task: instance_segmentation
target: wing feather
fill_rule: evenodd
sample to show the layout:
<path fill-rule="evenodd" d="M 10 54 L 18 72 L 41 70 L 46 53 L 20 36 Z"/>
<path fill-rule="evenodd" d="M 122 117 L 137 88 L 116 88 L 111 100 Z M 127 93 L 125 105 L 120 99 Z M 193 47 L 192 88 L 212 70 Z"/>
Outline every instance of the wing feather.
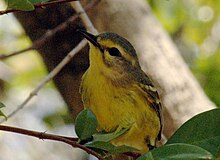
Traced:
<path fill-rule="evenodd" d="M 148 76 L 144 73 L 143 73 L 144 75 L 140 78 L 139 76 L 138 83 L 139 81 L 139 86 L 142 90 L 142 91 L 146 93 L 146 98 L 150 106 L 151 107 L 155 110 L 160 120 L 160 122 L 161 126 L 160 131 L 158 135 L 158 140 L 162 139 L 161 138 L 161 134 L 163 126 L 163 122 L 162 107 L 160 100 L 159 95 L 157 91 L 157 90 L 152 83 L 152 82 Z"/>

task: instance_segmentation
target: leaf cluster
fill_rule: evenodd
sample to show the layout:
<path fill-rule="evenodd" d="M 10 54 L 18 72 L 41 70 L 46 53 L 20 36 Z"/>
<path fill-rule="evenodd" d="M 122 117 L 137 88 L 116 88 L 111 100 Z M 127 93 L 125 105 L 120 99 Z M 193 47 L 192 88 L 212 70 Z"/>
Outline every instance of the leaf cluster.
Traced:
<path fill-rule="evenodd" d="M 136 160 L 156 160 L 161 159 L 168 160 L 166 159 L 179 160 L 195 160 L 210 159 L 219 158 L 220 136 L 220 109 L 215 109 L 197 115 L 182 125 L 168 141 L 166 144 L 143 155 Z M 112 133 L 97 133 L 96 130 L 98 123 L 96 118 L 92 111 L 88 109 L 84 109 L 78 116 L 76 120 L 76 132 L 80 140 L 85 142 L 85 146 L 91 148 L 100 153 L 104 153 L 105 155 L 118 154 L 130 152 L 137 152 L 138 150 L 132 147 L 128 146 L 115 146 L 110 143 L 111 140 L 116 138 L 123 134 L 129 130 L 129 128 L 118 130 Z"/>
<path fill-rule="evenodd" d="M 96 128 L 97 130 L 98 124 L 98 122 L 94 113 L 89 109 L 84 109 L 84 110 L 80 112 L 76 118 L 75 125 L 75 129 L 76 133 L 80 140 L 79 144 L 80 143 L 85 143 L 85 146 L 93 149 L 100 153 L 105 154 L 103 155 L 108 156 L 107 153 L 110 154 L 119 154 L 129 152 L 136 151 L 138 150 L 134 148 L 129 146 L 115 146 L 110 143 L 111 140 L 116 138 L 125 133 L 130 128 L 126 128 L 119 130 L 114 131 L 116 132 L 108 133 L 97 133 Z"/>

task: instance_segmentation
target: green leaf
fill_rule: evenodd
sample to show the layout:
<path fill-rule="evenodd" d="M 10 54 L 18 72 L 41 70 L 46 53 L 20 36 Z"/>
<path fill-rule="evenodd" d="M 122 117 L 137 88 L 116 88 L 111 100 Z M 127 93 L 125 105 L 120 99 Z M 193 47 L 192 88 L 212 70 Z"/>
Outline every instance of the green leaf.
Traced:
<path fill-rule="evenodd" d="M 6 1 L 7 7 L 7 9 L 16 9 L 24 11 L 30 11 L 35 9 L 32 3 L 28 0 L 8 0 Z"/>
<path fill-rule="evenodd" d="M 205 112 L 204 112 L 195 116 L 180 127 L 168 141 L 166 144 L 179 143 L 186 143 L 191 144 L 202 147 L 210 152 L 214 155 L 217 153 L 218 147 L 220 143 L 220 109 L 218 108 Z"/>
<path fill-rule="evenodd" d="M 115 146 L 111 144 L 108 142 L 94 141 L 96 142 L 88 143 L 90 144 L 85 144 L 85 146 L 92 148 L 99 149 L 107 151 L 111 154 L 119 154 L 129 152 L 139 151 L 138 150 L 132 147 L 123 145 L 121 146 Z"/>
<path fill-rule="evenodd" d="M 102 133 L 98 134 L 94 134 L 93 137 L 93 142 L 95 141 L 99 141 L 108 142 L 118 137 L 123 134 L 131 128 L 124 128 L 118 131 L 117 129 L 115 132 L 113 132 L 104 134 Z"/>
<path fill-rule="evenodd" d="M 96 132 L 96 127 L 97 129 L 98 123 L 96 117 L 93 112 L 89 109 L 84 109 L 84 110 L 80 112 L 76 118 L 75 125 L 75 127 L 76 133 L 80 140 L 85 140 L 91 138 L 94 133 Z"/>
<path fill-rule="evenodd" d="M 1 116 L 4 117 L 7 121 L 7 116 L 0 110 L 0 118 Z M 6 107 L 1 101 L 0 103 L 0 108 Z"/>
<path fill-rule="evenodd" d="M 0 108 L 6 107 L 1 101 L 0 103 Z"/>
<path fill-rule="evenodd" d="M 6 0 L 7 8 L 8 9 L 16 9 L 24 11 L 31 11 L 35 9 L 34 5 L 32 4 L 35 4 L 43 2 L 47 2 L 50 0 Z"/>
<path fill-rule="evenodd" d="M 4 117 L 7 121 L 7 116 L 0 110 L 0 118 L 1 116 Z"/>
<path fill-rule="evenodd" d="M 209 160 L 213 159 L 213 155 L 209 152 L 200 147 L 188 144 L 178 143 L 174 144 L 165 145 L 159 148 L 153 150 L 138 158 L 137 160 L 176 160 Z"/>

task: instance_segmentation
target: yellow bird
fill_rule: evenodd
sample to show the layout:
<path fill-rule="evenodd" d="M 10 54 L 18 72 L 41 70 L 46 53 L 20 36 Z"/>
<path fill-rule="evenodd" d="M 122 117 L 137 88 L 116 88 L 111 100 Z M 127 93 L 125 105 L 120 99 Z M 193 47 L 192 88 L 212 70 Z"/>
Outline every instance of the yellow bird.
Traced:
<path fill-rule="evenodd" d="M 100 131 L 111 132 L 125 128 L 131 128 L 126 132 L 110 142 L 115 146 L 125 145 L 133 147 L 139 150 L 141 154 L 147 152 L 155 147 L 156 141 L 161 139 L 162 121 L 162 113 L 160 100 L 157 92 L 150 79 L 142 70 L 140 66 L 136 52 L 132 45 L 124 38 L 114 33 L 109 32 L 100 34 L 97 36 L 91 34 L 85 31 L 80 30 L 79 32 L 89 41 L 90 49 L 89 55 L 90 65 L 88 69 L 83 76 L 80 89 L 80 92 L 82 96 L 82 100 L 85 108 L 91 109 L 96 116 L 98 121 L 98 126 L 97 130 Z"/>

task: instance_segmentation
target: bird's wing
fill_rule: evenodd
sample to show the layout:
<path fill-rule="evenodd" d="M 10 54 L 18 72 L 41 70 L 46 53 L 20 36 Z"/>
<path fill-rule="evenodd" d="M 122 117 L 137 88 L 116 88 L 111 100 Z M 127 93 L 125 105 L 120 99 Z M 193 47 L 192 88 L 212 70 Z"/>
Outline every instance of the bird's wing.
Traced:
<path fill-rule="evenodd" d="M 149 77 L 145 74 L 138 79 L 139 83 L 139 87 L 141 88 L 143 92 L 147 93 L 146 95 L 145 93 L 148 102 L 150 106 L 151 107 L 155 110 L 160 120 L 161 126 L 160 131 L 158 135 L 158 140 L 162 139 L 161 138 L 161 134 L 163 125 L 163 121 L 162 108 L 160 100 L 159 95 L 156 89 L 152 83 L 152 82 Z"/>

